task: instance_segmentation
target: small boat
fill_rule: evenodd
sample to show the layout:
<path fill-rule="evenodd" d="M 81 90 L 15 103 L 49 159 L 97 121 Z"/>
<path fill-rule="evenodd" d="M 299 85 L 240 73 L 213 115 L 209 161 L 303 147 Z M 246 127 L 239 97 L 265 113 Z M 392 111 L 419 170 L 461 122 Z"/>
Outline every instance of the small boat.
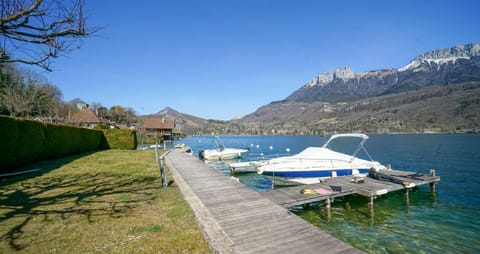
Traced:
<path fill-rule="evenodd" d="M 256 168 L 258 174 L 262 174 L 274 178 L 274 182 L 283 182 L 285 183 L 292 182 L 304 184 L 318 183 L 321 179 L 330 177 L 351 175 L 359 177 L 368 175 L 370 169 L 381 170 L 388 169 L 378 162 L 372 159 L 364 147 L 364 144 L 369 137 L 364 134 L 336 134 L 331 136 L 325 144 L 321 147 L 309 147 L 297 154 L 292 156 L 285 156 L 257 163 Z M 360 138 L 361 140 L 352 155 L 338 152 L 327 147 L 332 141 L 340 138 Z M 371 161 L 358 158 L 357 155 L 363 149 Z"/>
<path fill-rule="evenodd" d="M 199 156 L 201 159 L 212 160 L 229 160 L 237 158 L 242 156 L 242 154 L 249 151 L 248 149 L 234 148 L 225 148 L 225 147 L 222 141 L 219 136 L 213 136 L 213 141 L 217 148 L 215 149 L 209 149 L 203 150 L 199 152 Z"/>
<path fill-rule="evenodd" d="M 164 147 L 162 145 L 158 144 L 154 144 L 152 145 L 151 145 L 147 148 L 150 149 L 155 149 L 156 148 L 161 149 Z"/>
<path fill-rule="evenodd" d="M 186 145 L 184 143 L 180 143 L 178 144 L 177 144 L 173 147 L 180 149 L 185 147 Z"/>

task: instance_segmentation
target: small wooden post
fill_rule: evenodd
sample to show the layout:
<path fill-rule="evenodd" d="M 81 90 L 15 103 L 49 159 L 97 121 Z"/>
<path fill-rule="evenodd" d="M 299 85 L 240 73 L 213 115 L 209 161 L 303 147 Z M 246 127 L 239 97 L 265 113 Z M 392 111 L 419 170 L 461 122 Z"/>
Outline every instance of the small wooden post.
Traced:
<path fill-rule="evenodd" d="M 155 159 L 158 164 L 159 162 L 159 156 L 158 147 L 158 143 L 156 143 L 155 146 L 155 150 L 154 155 L 155 153 Z"/>
<path fill-rule="evenodd" d="M 374 201 L 375 197 L 376 196 L 372 195 L 371 194 L 370 199 L 368 203 L 368 208 L 370 217 L 373 218 L 374 216 Z"/>
<path fill-rule="evenodd" d="M 436 191 L 436 182 L 431 182 L 430 185 L 430 191 L 431 193 L 435 193 Z M 430 175 L 433 177 L 437 176 L 436 175 L 436 173 L 434 169 L 430 169 Z"/>
<path fill-rule="evenodd" d="M 161 157 L 160 158 L 160 172 L 162 180 L 162 186 L 164 187 L 168 187 L 168 181 L 166 172 L 165 167 L 165 157 L 163 156 Z"/>
<path fill-rule="evenodd" d="M 326 200 L 325 213 L 326 211 L 327 220 L 330 221 L 331 217 L 331 200 L 329 196 Z"/>
<path fill-rule="evenodd" d="M 409 191 L 406 187 L 403 191 L 404 191 L 404 202 L 406 206 L 409 206 Z"/>
<path fill-rule="evenodd" d="M 330 210 L 331 206 L 331 201 L 330 197 L 327 197 L 326 202 L 326 209 Z"/>

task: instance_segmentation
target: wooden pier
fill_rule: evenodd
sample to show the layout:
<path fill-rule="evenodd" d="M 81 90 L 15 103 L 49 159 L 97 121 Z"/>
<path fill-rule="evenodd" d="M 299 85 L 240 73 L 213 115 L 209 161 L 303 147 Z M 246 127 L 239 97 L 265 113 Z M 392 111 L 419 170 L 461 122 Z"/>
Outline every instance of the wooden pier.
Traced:
<path fill-rule="evenodd" d="M 173 149 L 165 157 L 165 161 L 182 193 L 194 211 L 197 221 L 214 253 L 320 253 L 335 254 L 361 253 L 363 252 L 333 237 L 295 215 L 265 196 L 245 186 L 233 178 L 227 176 L 194 157 L 185 153 L 183 149 Z"/>
<path fill-rule="evenodd" d="M 376 197 L 382 195 L 395 191 L 403 190 L 405 195 L 405 200 L 408 205 L 409 197 L 409 190 L 416 187 L 429 184 L 432 192 L 435 192 L 435 184 L 440 181 L 440 177 L 435 175 L 435 171 L 431 170 L 430 174 L 427 175 L 414 172 L 394 170 L 381 171 L 381 175 L 377 177 L 383 180 L 366 177 L 362 179 L 349 176 L 345 176 L 329 178 L 320 183 L 275 189 L 269 191 L 261 192 L 261 195 L 286 208 L 320 201 L 326 201 L 326 207 L 329 208 L 329 204 L 333 202 L 333 198 L 356 194 L 370 198 L 368 205 L 371 209 L 373 213 L 373 202 Z"/>

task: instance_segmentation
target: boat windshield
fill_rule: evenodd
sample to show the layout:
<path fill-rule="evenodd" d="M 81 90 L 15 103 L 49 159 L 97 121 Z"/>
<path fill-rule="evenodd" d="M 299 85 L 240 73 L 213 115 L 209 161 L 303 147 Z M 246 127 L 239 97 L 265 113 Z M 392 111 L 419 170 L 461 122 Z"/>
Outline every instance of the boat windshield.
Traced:
<path fill-rule="evenodd" d="M 223 143 L 219 136 L 214 136 L 213 139 L 213 141 L 216 147 L 219 151 L 223 151 L 225 148 Z"/>
<path fill-rule="evenodd" d="M 363 150 L 370 160 L 373 161 L 373 160 L 366 149 L 365 149 L 364 145 L 366 141 L 369 137 L 364 134 L 360 134 L 353 133 L 349 134 L 340 134 L 332 135 L 328 140 L 322 147 L 322 148 L 326 148 L 331 144 L 333 140 L 337 139 L 346 140 L 343 142 L 349 141 L 348 143 L 354 147 L 351 148 L 355 147 L 353 153 L 351 153 L 352 155 L 352 160 L 355 159 L 360 151 Z M 354 140 L 351 138 L 359 138 L 362 140 L 358 143 L 352 143 Z M 335 145 L 332 146 L 336 147 Z M 336 150 L 338 149 L 333 149 Z"/>

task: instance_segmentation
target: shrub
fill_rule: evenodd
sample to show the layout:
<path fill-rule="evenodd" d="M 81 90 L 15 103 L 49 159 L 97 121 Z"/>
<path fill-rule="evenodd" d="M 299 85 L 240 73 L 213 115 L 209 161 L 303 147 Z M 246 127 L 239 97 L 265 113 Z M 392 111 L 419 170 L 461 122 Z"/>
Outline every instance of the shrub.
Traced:
<path fill-rule="evenodd" d="M 5 168 L 12 167 L 19 164 L 19 162 L 25 163 L 29 163 L 42 158 L 45 135 L 44 125 L 39 122 L 27 120 L 16 119 L 4 116 L 0 116 L 0 138 L 1 142 L 0 149 L 0 168 Z"/>
<path fill-rule="evenodd" d="M 94 130 L 54 124 L 47 124 L 35 121 L 4 116 L 0 116 L 0 169 L 6 169 L 20 166 L 40 160 L 45 159 L 57 158 L 73 154 L 102 149 L 136 149 L 137 143 L 136 132 L 133 130 L 120 130 L 116 129 L 108 130 Z"/>
<path fill-rule="evenodd" d="M 107 124 L 96 124 L 94 128 L 95 129 L 102 130 L 106 129 L 110 129 L 110 126 Z"/>
<path fill-rule="evenodd" d="M 102 131 L 74 127 L 59 125 L 47 124 L 46 127 L 46 131 L 45 158 L 56 158 L 71 154 L 84 152 L 99 149 L 102 136 Z"/>
<path fill-rule="evenodd" d="M 43 156 L 45 137 L 45 125 L 40 122 L 28 120 L 22 120 L 18 126 L 19 134 L 20 138 L 17 144 L 19 147 L 18 148 L 17 160 L 28 162 L 32 162 L 39 159 Z"/>
<path fill-rule="evenodd" d="M 136 149 L 137 145 L 137 138 L 135 130 L 123 129 L 111 129 L 107 130 L 103 130 L 103 138 L 100 147 L 103 149 Z"/>
<path fill-rule="evenodd" d="M 20 137 L 19 125 L 17 121 L 12 121 L 12 119 L 4 116 L 0 116 L 0 138 L 1 142 L 0 149 L 0 162 L 2 166 L 7 167 L 14 165 L 17 160 L 18 148 Z"/>
<path fill-rule="evenodd" d="M 17 167 L 43 159 L 56 158 L 72 154 L 95 150 L 99 149 L 103 135 L 103 131 L 93 130 L 53 124 L 45 124 L 37 121 L 15 118 L 4 116 L 0 116 L 0 169 L 7 169 Z"/>

